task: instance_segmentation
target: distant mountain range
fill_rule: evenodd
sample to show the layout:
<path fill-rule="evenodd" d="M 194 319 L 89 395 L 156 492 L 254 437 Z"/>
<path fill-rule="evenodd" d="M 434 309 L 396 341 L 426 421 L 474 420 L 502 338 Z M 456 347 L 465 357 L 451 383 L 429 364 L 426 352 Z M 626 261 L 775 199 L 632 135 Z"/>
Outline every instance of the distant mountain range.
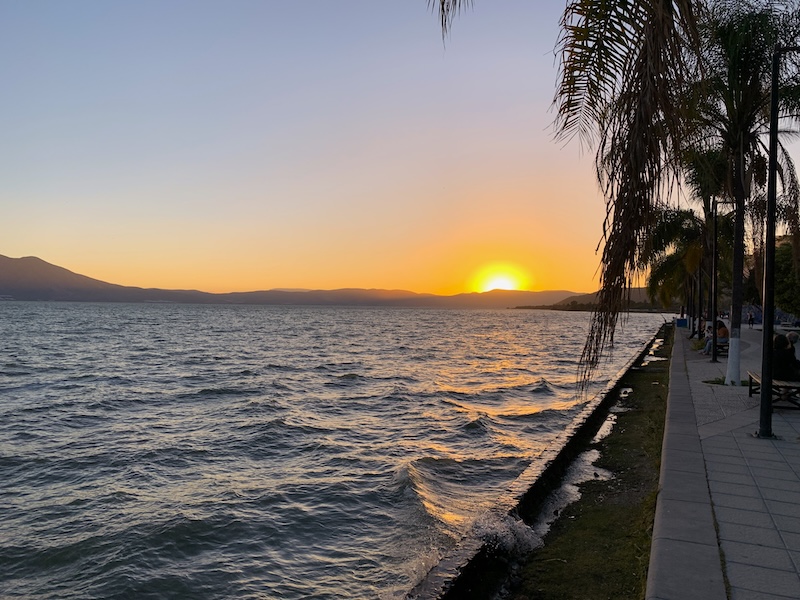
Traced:
<path fill-rule="evenodd" d="M 505 308 L 521 306 L 545 306 L 568 303 L 573 299 L 581 298 L 581 304 L 590 296 L 562 290 L 537 292 L 498 290 L 482 293 L 467 293 L 448 296 L 421 294 L 400 290 L 358 289 L 316 290 L 276 290 L 227 293 L 211 293 L 194 290 L 179 290 L 149 289 L 112 284 L 78 274 L 35 257 L 11 258 L 0 255 L 0 300 L 72 301 L 81 302 L 158 302 L 220 304 L 321 305 L 357 305 L 454 308 Z"/>

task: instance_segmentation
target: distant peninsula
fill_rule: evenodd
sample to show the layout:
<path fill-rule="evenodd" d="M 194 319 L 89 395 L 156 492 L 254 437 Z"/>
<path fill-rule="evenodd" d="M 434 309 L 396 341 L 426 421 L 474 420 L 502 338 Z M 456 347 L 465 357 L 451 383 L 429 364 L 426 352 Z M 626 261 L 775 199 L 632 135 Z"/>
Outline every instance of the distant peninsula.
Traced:
<path fill-rule="evenodd" d="M 465 293 L 447 296 L 431 294 L 422 294 L 401 290 L 361 289 L 314 290 L 294 290 L 276 289 L 260 291 L 225 293 L 211 293 L 194 290 L 171 290 L 125 286 L 105 282 L 78 274 L 35 257 L 10 258 L 0 254 L 0 300 L 39 301 L 162 303 L 293 305 L 334 305 L 451 308 L 479 308 L 550 307 L 557 304 L 569 304 L 571 299 L 587 297 L 583 294 L 563 290 L 534 292 L 528 291 L 494 290 L 482 293 Z"/>

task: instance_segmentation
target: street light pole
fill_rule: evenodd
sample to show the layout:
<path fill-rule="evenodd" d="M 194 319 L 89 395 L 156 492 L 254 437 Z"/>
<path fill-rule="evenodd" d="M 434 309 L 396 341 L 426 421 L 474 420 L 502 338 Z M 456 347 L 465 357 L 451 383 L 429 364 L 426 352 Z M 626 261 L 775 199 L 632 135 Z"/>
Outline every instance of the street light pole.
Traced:
<path fill-rule="evenodd" d="M 717 292 L 718 244 L 717 237 L 718 233 L 717 216 L 718 205 L 716 196 L 713 200 L 713 240 L 712 263 L 711 291 L 712 303 L 712 313 L 711 317 L 712 323 L 712 355 L 711 362 L 714 363 L 718 362 L 717 357 L 717 329 L 716 322 L 718 313 L 717 298 Z"/>

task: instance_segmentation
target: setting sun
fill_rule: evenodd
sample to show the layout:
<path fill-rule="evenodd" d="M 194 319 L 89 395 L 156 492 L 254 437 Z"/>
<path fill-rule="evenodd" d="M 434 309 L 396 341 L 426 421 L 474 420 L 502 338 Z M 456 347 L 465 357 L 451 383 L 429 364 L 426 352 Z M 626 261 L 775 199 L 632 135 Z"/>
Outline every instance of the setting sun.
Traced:
<path fill-rule="evenodd" d="M 508 263 L 493 263 L 483 267 L 477 272 L 473 278 L 471 288 L 473 291 L 484 292 L 497 289 L 508 290 L 522 290 L 527 288 L 530 283 L 530 279 L 526 272 L 515 265 Z"/>

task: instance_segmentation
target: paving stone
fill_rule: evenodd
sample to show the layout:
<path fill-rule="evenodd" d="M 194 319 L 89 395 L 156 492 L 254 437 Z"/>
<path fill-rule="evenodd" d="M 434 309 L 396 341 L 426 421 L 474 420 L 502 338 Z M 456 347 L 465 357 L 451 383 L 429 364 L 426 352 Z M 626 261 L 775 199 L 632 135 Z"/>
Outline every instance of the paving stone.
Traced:
<path fill-rule="evenodd" d="M 730 473 L 745 474 L 750 475 L 752 470 L 745 464 L 733 464 L 706 462 L 706 472 L 711 473 L 719 472 Z"/>
<path fill-rule="evenodd" d="M 783 531 L 782 536 L 787 548 L 793 551 L 800 551 L 800 533 L 784 532 Z M 800 588 L 797 593 L 800 597 Z"/>
<path fill-rule="evenodd" d="M 796 504 L 783 502 L 772 500 L 766 500 L 765 504 L 769 513 L 774 515 L 797 516 L 800 509 Z"/>
<path fill-rule="evenodd" d="M 729 541 L 760 545 L 775 548 L 785 548 L 785 545 L 778 531 L 773 527 L 769 528 L 757 527 L 746 525 L 720 522 L 718 524 L 720 540 L 729 540 Z"/>
<path fill-rule="evenodd" d="M 664 538 L 714 546 L 718 545 L 715 533 L 713 515 L 710 504 L 671 499 L 658 496 L 656 522 L 658 526 L 654 528 L 653 539 Z"/>
<path fill-rule="evenodd" d="M 743 510 L 734 508 L 728 508 L 718 506 L 714 508 L 714 514 L 717 522 L 721 522 L 769 528 L 774 526 L 775 522 L 773 517 L 762 511 Z"/>
<path fill-rule="evenodd" d="M 702 445 L 704 449 L 709 448 L 730 448 L 738 450 L 739 447 L 737 442 L 731 434 L 719 435 L 704 441 Z"/>
<path fill-rule="evenodd" d="M 709 508 L 710 513 L 709 483 L 704 474 L 666 469 L 661 472 L 659 499 L 671 499 L 705 503 Z"/>
<path fill-rule="evenodd" d="M 723 482 L 713 481 L 709 481 L 709 488 L 713 494 L 727 494 L 737 496 L 744 496 L 752 498 L 762 498 L 760 491 L 756 486 L 754 482 L 749 485 L 745 485 Z M 779 500 L 781 498 L 774 498 Z"/>
<path fill-rule="evenodd" d="M 755 460 L 775 461 L 784 465 L 786 464 L 786 458 L 776 449 L 767 450 L 754 448 L 742 448 L 740 454 L 747 457 L 748 461 Z"/>
<path fill-rule="evenodd" d="M 775 478 L 762 476 L 755 474 L 755 483 L 761 488 L 770 489 L 777 489 L 800 493 L 800 479 L 794 476 L 786 478 Z"/>
<path fill-rule="evenodd" d="M 701 453 L 701 447 L 699 438 L 695 431 L 694 435 L 669 432 L 669 435 L 664 439 L 663 449 L 666 450 L 673 449 Z"/>
<path fill-rule="evenodd" d="M 751 475 L 747 474 L 723 472 L 715 472 L 713 471 L 708 473 L 707 477 L 709 482 L 717 482 L 748 486 L 756 486 L 756 482 Z"/>
<path fill-rule="evenodd" d="M 725 594 L 716 583 L 707 589 L 708 575 L 719 573 L 719 550 L 723 549 L 730 586 L 730 600 L 800 600 L 800 411 L 777 410 L 772 416 L 772 427 L 778 439 L 758 439 L 760 397 L 748 397 L 747 387 L 711 385 L 702 382 L 725 376 L 726 363 L 713 363 L 689 351 L 689 343 L 684 330 L 676 335 L 670 374 L 670 387 L 659 497 L 661 518 L 654 535 L 647 594 L 648 600 L 723 599 Z M 742 329 L 740 345 L 741 373 L 761 370 L 761 331 Z M 702 507 L 703 477 L 710 494 L 719 534 L 719 543 L 707 532 L 691 531 L 693 521 L 697 528 L 714 530 L 706 524 L 708 516 Z M 692 424 L 700 441 L 698 453 Z"/>
<path fill-rule="evenodd" d="M 794 573 L 761 567 L 735 563 L 726 564 L 726 574 L 732 587 L 761 593 L 774 594 L 796 599 L 800 590 L 800 579 L 795 571 Z"/>
<path fill-rule="evenodd" d="M 716 506 L 749 510 L 762 511 L 766 511 L 766 504 L 762 499 L 728 494 L 712 493 L 712 503 Z"/>
<path fill-rule="evenodd" d="M 778 514 L 770 516 L 774 522 L 778 530 L 782 532 L 795 533 L 800 533 L 800 516 L 795 516 L 777 515 Z M 800 514 L 799 510 L 797 514 Z"/>
<path fill-rule="evenodd" d="M 658 567 L 649 569 L 646 596 L 648 600 L 665 599 L 698 600 L 726 600 L 726 595 L 717 545 L 707 545 L 664 539 L 659 539 L 651 554 L 651 566 L 655 563 Z"/>
<path fill-rule="evenodd" d="M 761 469 L 773 471 L 779 471 L 792 472 L 792 469 L 782 460 L 768 460 L 746 457 L 746 463 L 752 468 L 754 472 L 758 472 Z"/>
<path fill-rule="evenodd" d="M 702 455 L 696 452 L 671 449 L 664 452 L 661 457 L 662 465 L 662 469 L 680 470 L 704 474 L 706 470 Z"/>
<path fill-rule="evenodd" d="M 751 468 L 751 472 L 756 476 L 767 477 L 775 479 L 796 480 L 798 476 L 796 472 L 792 468 L 787 465 L 787 468 L 778 469 L 766 468 Z"/>
<path fill-rule="evenodd" d="M 738 447 L 728 448 L 726 447 L 710 446 L 704 443 L 702 446 L 704 456 L 708 459 L 712 460 L 720 456 L 727 456 L 741 458 L 742 454 Z"/>
<path fill-rule="evenodd" d="M 760 491 L 763 497 L 767 500 L 771 500 L 796 504 L 796 505 L 800 504 L 800 493 L 796 492 L 779 489 L 763 487 Z"/>
<path fill-rule="evenodd" d="M 731 588 L 731 593 L 730 600 L 797 600 L 797 595 L 789 596 L 771 594 L 738 588 Z"/>
<path fill-rule="evenodd" d="M 723 464 L 748 466 L 749 462 L 745 460 L 745 458 L 740 455 L 739 456 L 719 455 L 714 455 L 712 456 L 706 456 L 706 462 L 715 465 L 719 465 Z"/>
<path fill-rule="evenodd" d="M 795 572 L 795 567 L 788 551 L 784 549 L 730 541 L 723 541 L 722 546 L 726 564 L 731 563 L 739 563 L 793 572 Z"/>
<path fill-rule="evenodd" d="M 790 549 L 789 553 L 795 565 L 796 570 L 799 574 L 800 572 L 800 552 L 796 551 L 791 551 Z"/>

